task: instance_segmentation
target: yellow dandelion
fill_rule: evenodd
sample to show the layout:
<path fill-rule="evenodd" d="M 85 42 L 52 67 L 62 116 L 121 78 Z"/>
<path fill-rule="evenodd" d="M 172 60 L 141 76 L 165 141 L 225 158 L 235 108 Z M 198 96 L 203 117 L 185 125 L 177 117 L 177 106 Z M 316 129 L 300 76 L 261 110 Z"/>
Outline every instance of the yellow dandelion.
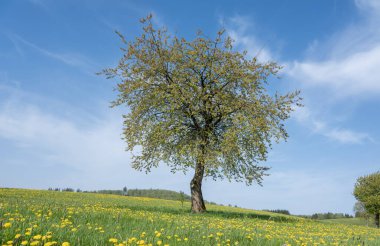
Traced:
<path fill-rule="evenodd" d="M 110 237 L 109 242 L 113 243 L 117 243 L 119 241 L 115 238 L 111 238 Z"/>
<path fill-rule="evenodd" d="M 36 235 L 32 237 L 34 238 L 32 239 L 37 240 L 39 240 L 43 237 L 40 235 Z"/>
<path fill-rule="evenodd" d="M 8 222 L 6 223 L 4 223 L 3 226 L 4 228 L 8 228 L 12 226 L 12 223 Z"/>
<path fill-rule="evenodd" d="M 139 240 L 137 243 L 137 245 L 144 245 L 145 243 L 145 241 L 143 240 Z"/>

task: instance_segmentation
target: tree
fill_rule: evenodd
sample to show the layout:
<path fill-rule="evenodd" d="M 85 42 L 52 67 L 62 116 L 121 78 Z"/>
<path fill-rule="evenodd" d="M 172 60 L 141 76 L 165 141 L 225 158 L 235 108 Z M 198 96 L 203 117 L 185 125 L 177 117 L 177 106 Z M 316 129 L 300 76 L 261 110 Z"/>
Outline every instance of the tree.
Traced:
<path fill-rule="evenodd" d="M 182 191 L 180 191 L 179 194 L 179 199 L 181 203 L 182 208 L 185 200 L 185 193 Z"/>
<path fill-rule="evenodd" d="M 194 168 L 194 175 L 190 183 L 192 212 L 206 212 L 202 191 L 202 181 L 204 177 L 223 178 L 240 182 L 244 181 L 249 185 L 255 182 L 260 184 L 269 167 L 258 166 L 258 162 L 266 160 L 268 151 L 274 141 L 278 142 L 288 136 L 283 124 L 300 100 L 298 91 L 282 95 L 267 92 L 268 77 L 276 76 L 281 67 L 274 62 L 260 63 L 256 57 L 250 59 L 246 58 L 246 52 L 241 53 L 234 50 L 232 39 L 226 35 L 224 31 L 219 31 L 215 39 L 208 39 L 199 31 L 194 40 L 190 41 L 170 35 L 165 28 L 154 28 L 150 16 L 141 20 L 143 24 L 143 33 L 133 41 L 127 42 L 123 35 L 117 32 L 124 43 L 123 56 L 116 67 L 102 70 L 108 78 L 116 78 L 120 80 L 117 86 L 118 96 L 111 106 L 127 105 L 130 110 L 124 117 L 124 125 L 123 134 L 129 151 L 133 151 L 137 147 L 141 148 L 138 154 L 134 155 L 132 165 L 135 169 L 148 171 L 162 163 L 169 165 L 173 171 L 186 171 L 190 168 Z"/>
<path fill-rule="evenodd" d="M 355 214 L 355 217 L 360 218 L 364 218 L 366 221 L 368 227 L 370 216 L 366 210 L 364 204 L 362 202 L 358 201 L 357 201 L 354 206 L 353 210 Z"/>
<path fill-rule="evenodd" d="M 364 176 L 358 178 L 354 190 L 354 195 L 359 202 L 363 203 L 365 210 L 369 213 L 375 215 L 375 224 L 379 229 L 380 221 L 380 171 L 372 174 Z"/>

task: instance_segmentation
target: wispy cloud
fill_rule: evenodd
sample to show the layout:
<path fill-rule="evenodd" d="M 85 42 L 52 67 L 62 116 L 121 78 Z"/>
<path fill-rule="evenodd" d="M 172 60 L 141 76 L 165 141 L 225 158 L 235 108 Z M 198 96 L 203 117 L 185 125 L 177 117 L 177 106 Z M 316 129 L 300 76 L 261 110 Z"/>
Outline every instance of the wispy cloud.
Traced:
<path fill-rule="evenodd" d="M 340 127 L 332 127 L 326 122 L 320 119 L 318 119 L 314 116 L 309 108 L 303 107 L 304 108 L 299 108 L 292 114 L 298 122 L 304 126 L 310 129 L 312 133 L 322 135 L 326 137 L 331 140 L 336 141 L 343 144 L 362 144 L 366 142 L 375 142 L 370 135 L 366 133 L 353 131 L 354 130 L 347 129 Z"/>
<path fill-rule="evenodd" d="M 34 43 L 27 40 L 15 34 L 9 34 L 8 37 L 10 39 L 18 53 L 23 56 L 25 56 L 25 51 L 23 50 L 27 47 L 32 49 L 47 57 L 63 63 L 70 66 L 77 68 L 85 72 L 90 74 L 94 74 L 95 72 L 99 71 L 99 66 L 94 62 L 88 58 L 83 55 L 76 53 L 62 53 L 54 52 L 39 46 Z"/>
<path fill-rule="evenodd" d="M 28 0 L 28 1 L 36 6 L 37 6 L 42 9 L 48 12 L 49 12 L 49 8 L 45 0 Z"/>
<path fill-rule="evenodd" d="M 373 11 L 379 11 L 380 9 L 380 2 L 377 0 L 355 0 L 356 5 L 361 9 Z"/>
<path fill-rule="evenodd" d="M 236 16 L 229 18 L 225 21 L 222 19 L 220 19 L 220 23 L 226 30 L 228 35 L 234 40 L 237 47 L 247 51 L 247 55 L 252 58 L 257 57 L 260 61 L 265 62 L 270 61 L 274 58 L 272 54 L 268 47 L 266 47 L 266 44 L 261 41 L 251 34 L 249 34 L 249 29 L 252 28 L 252 22 L 247 17 L 241 16 Z"/>
<path fill-rule="evenodd" d="M 368 134 L 364 133 L 356 132 L 350 130 L 342 129 L 328 129 L 324 134 L 328 137 L 332 139 L 336 140 L 342 143 L 359 144 L 360 144 L 368 140 L 372 141 Z"/>
<path fill-rule="evenodd" d="M 380 6 L 379 1 L 373 0 L 355 0 L 356 5 L 363 17 L 362 21 L 357 24 L 348 26 L 345 30 L 335 34 L 329 41 L 323 43 L 315 41 L 311 44 L 312 48 L 308 59 L 293 62 L 288 71 L 289 75 L 301 82 L 309 85 L 326 87 L 334 90 L 337 97 L 342 97 L 356 95 L 366 96 L 371 95 L 378 95 L 380 92 L 380 31 L 377 24 L 380 19 Z M 323 59 L 319 59 L 321 54 L 325 54 Z"/>

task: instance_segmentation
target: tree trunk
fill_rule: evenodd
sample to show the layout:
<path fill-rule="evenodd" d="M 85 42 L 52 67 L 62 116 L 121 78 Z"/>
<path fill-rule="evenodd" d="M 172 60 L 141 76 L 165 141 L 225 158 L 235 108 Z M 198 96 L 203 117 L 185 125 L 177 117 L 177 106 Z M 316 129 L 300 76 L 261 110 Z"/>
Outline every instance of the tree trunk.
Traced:
<path fill-rule="evenodd" d="M 203 163 L 199 162 L 196 163 L 195 173 L 193 179 L 192 179 L 190 184 L 191 192 L 191 211 L 194 213 L 201 213 L 206 211 L 206 209 L 203 198 L 202 191 L 202 183 L 204 172 L 204 167 Z"/>
<path fill-rule="evenodd" d="M 375 223 L 377 228 L 379 228 L 380 222 L 379 223 L 380 218 L 380 214 L 378 211 L 375 215 Z"/>

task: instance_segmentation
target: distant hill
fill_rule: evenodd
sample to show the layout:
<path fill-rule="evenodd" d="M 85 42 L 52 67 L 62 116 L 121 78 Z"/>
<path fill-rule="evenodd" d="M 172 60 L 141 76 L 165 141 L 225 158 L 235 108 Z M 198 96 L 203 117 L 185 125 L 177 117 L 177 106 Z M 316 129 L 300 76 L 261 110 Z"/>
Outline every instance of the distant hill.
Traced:
<path fill-rule="evenodd" d="M 72 188 L 49 188 L 48 190 L 52 191 L 73 192 L 94 193 L 105 194 L 109 194 L 125 196 L 144 197 L 163 199 L 170 200 L 177 200 L 190 201 L 192 197 L 188 195 L 183 192 L 178 192 L 170 190 L 160 189 L 127 189 L 126 187 L 121 190 L 105 190 L 83 191 L 79 189 L 76 190 Z M 211 204 L 215 205 L 217 203 L 211 202 L 209 202 L 205 200 L 205 203 Z"/>
<path fill-rule="evenodd" d="M 157 198 L 171 200 L 180 200 L 182 195 L 183 199 L 188 201 L 192 198 L 190 196 L 184 193 L 177 192 L 175 191 L 160 189 L 128 189 L 127 194 L 129 196 L 144 197 Z"/>

